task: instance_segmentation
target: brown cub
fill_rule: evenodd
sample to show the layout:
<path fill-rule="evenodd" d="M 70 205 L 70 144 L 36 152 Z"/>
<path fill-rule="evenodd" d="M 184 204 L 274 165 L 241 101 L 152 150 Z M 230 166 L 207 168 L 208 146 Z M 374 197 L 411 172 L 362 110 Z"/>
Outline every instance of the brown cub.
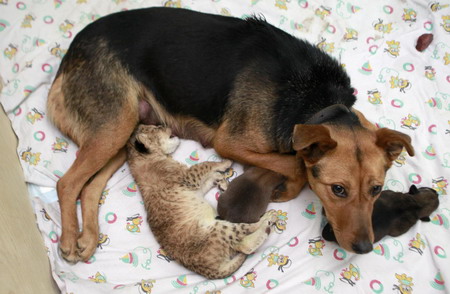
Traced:
<path fill-rule="evenodd" d="M 430 221 L 429 215 L 439 207 L 439 200 L 437 192 L 433 189 L 424 187 L 418 188 L 412 184 L 408 193 L 395 192 L 390 190 L 382 191 L 381 196 L 375 201 L 372 219 L 372 223 L 375 237 L 374 242 L 377 242 L 387 235 L 395 237 L 399 236 L 407 232 L 411 227 L 415 225 L 418 220 L 426 221 Z M 322 234 L 325 240 L 332 241 L 336 241 L 332 226 L 328 223 L 323 229 Z"/>
<path fill-rule="evenodd" d="M 261 217 L 266 211 L 274 190 L 285 182 L 286 178 L 282 175 L 266 169 L 255 167 L 248 167 L 244 173 L 232 181 L 225 192 L 219 197 L 217 209 L 220 218 L 235 223 L 254 223 L 259 221 Z"/>
<path fill-rule="evenodd" d="M 226 170 L 231 166 L 232 162 L 227 160 L 222 162 L 206 162 L 195 165 L 190 168 L 176 161 L 169 156 L 177 147 L 180 139 L 171 136 L 171 129 L 148 125 L 140 125 L 127 143 L 128 160 L 132 174 L 142 195 L 147 213 L 147 220 L 156 239 L 168 254 L 187 268 L 210 279 L 216 279 L 228 277 L 240 267 L 245 260 L 247 255 L 256 250 L 265 240 L 270 232 L 270 227 L 275 219 L 274 211 L 270 211 L 263 215 L 257 223 L 251 224 L 240 223 L 236 224 L 221 220 L 216 220 L 217 212 L 203 198 L 204 194 L 215 185 L 224 188 L 227 184 L 225 177 Z"/>

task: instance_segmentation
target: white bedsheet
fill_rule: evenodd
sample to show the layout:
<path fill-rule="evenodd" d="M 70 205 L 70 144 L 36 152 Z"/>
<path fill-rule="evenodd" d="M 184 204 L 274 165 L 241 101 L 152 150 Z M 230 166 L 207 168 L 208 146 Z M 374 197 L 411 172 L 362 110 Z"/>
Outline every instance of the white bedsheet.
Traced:
<path fill-rule="evenodd" d="M 34 204 L 37 221 L 46 245 L 54 277 L 63 293 L 146 293 L 142 283 L 147 285 L 148 293 L 242 293 L 253 289 L 252 293 L 272 292 L 287 293 L 400 293 L 400 289 L 410 287 L 410 293 L 448 293 L 450 277 L 450 248 L 448 184 L 450 175 L 450 3 L 445 1 L 356 1 L 268 0 L 224 1 L 179 0 L 173 1 L 113 0 L 106 1 L 70 0 L 0 0 L 0 73 L 5 83 L 0 99 L 19 138 L 18 152 Z M 441 204 L 429 223 L 420 222 L 407 233 L 397 238 L 387 237 L 375 244 L 374 251 L 366 255 L 354 255 L 320 238 L 322 225 L 321 204 L 317 197 L 307 188 L 291 202 L 269 205 L 279 211 L 278 228 L 255 254 L 249 257 L 241 268 L 230 278 L 219 280 L 208 280 L 187 270 L 165 256 L 148 228 L 142 202 L 126 164 L 108 181 L 99 215 L 100 231 L 105 237 L 89 263 L 68 264 L 59 256 L 57 248 L 61 228 L 58 202 L 54 188 L 57 180 L 68 168 L 76 156 L 77 146 L 51 125 L 46 115 L 47 94 L 60 62 L 75 34 L 96 18 L 119 10 L 162 5 L 171 5 L 206 12 L 244 17 L 254 13 L 264 15 L 269 22 L 290 33 L 316 44 L 340 60 L 350 75 L 358 97 L 357 108 L 376 124 L 404 132 L 412 137 L 417 156 L 411 158 L 403 154 L 388 173 L 384 189 L 406 192 L 411 184 L 433 187 L 438 191 Z M 207 160 L 218 160 L 213 150 L 206 150 L 193 141 L 184 141 L 174 157 L 188 165 Z M 433 33 L 434 41 L 423 53 L 415 50 L 416 38 L 425 33 Z M 206 197 L 211 204 L 216 205 L 217 190 L 211 190 Z M 230 180 L 242 171 L 240 165 L 234 165 L 235 171 Z"/>

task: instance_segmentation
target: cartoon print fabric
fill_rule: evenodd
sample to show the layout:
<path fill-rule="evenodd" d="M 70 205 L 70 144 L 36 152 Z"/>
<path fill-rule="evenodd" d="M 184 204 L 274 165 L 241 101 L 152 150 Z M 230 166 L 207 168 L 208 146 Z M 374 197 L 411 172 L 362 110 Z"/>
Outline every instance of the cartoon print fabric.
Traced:
<path fill-rule="evenodd" d="M 450 204 L 449 199 L 450 159 L 450 5 L 447 1 L 431 0 L 427 1 L 277 0 L 204 1 L 196 0 L 110 0 L 104 1 L 82 0 L 0 0 L 0 74 L 5 84 L 0 99 L 19 138 L 18 153 L 33 200 L 37 221 L 46 245 L 55 280 L 63 293 L 241 293 L 251 290 L 255 293 L 447 293 L 450 287 Z M 349 73 L 358 99 L 356 107 L 378 126 L 399 130 L 411 136 L 417 155 L 411 158 L 403 151 L 387 175 L 384 188 L 406 192 L 411 184 L 432 187 L 439 193 L 441 205 L 432 215 L 429 223 L 420 222 L 404 235 L 396 238 L 386 237 L 374 244 L 374 251 L 366 255 L 353 255 L 321 237 L 322 217 L 320 200 L 307 188 L 299 197 L 287 203 L 270 204 L 269 208 L 277 211 L 278 219 L 268 240 L 244 264 L 236 273 L 226 279 L 210 281 L 185 269 L 173 261 L 154 239 L 145 221 L 146 215 L 140 195 L 126 164 L 111 178 L 101 197 L 99 214 L 100 232 L 97 251 L 89 262 L 71 265 L 62 260 L 57 251 L 60 232 L 60 213 L 54 188 L 57 180 L 66 172 L 76 155 L 77 147 L 48 121 L 46 114 L 46 97 L 61 60 L 74 36 L 86 25 L 104 15 L 122 10 L 164 5 L 239 17 L 261 14 L 271 23 L 292 34 L 310 41 L 339 60 Z M 202 161 L 219 159 L 213 150 L 206 150 L 193 141 L 184 141 L 173 157 L 185 164 L 192 165 Z M 435 36 L 430 46 L 422 52 L 416 50 L 416 39 L 427 32 Z M 215 206 L 220 192 L 212 189 L 205 198 Z M 229 175 L 230 181 L 243 171 L 236 163 Z"/>

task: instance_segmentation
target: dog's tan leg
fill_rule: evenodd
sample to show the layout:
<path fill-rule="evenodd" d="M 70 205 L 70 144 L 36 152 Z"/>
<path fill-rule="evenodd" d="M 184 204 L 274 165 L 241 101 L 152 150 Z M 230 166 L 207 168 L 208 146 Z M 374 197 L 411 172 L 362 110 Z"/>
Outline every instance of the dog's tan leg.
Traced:
<path fill-rule="evenodd" d="M 232 153 L 226 153 L 216 149 L 217 152 L 223 157 L 232 159 L 242 163 L 260 167 L 285 175 L 287 179 L 284 184 L 283 190 L 277 192 L 276 197 L 272 199 L 275 202 L 282 202 L 290 200 L 298 196 L 301 190 L 305 185 L 307 181 L 306 174 L 302 173 L 299 167 L 299 161 L 294 157 L 296 156 L 276 153 L 268 153 L 262 154 L 243 149 L 240 149 L 233 147 Z"/>
<path fill-rule="evenodd" d="M 214 147 L 218 154 L 225 158 L 235 160 L 241 163 L 256 166 L 270 170 L 286 176 L 286 180 L 283 191 L 279 191 L 275 200 L 277 202 L 287 201 L 296 197 L 307 182 L 307 175 L 301 168 L 300 162 L 294 155 L 272 152 L 268 148 L 260 147 L 265 145 L 260 138 L 252 138 L 252 134 L 239 136 L 238 137 L 229 135 L 226 124 L 218 128 L 214 141 Z"/>
<path fill-rule="evenodd" d="M 78 255 L 82 261 L 87 261 L 92 256 L 95 251 L 98 241 L 99 230 L 98 229 L 98 211 L 99 205 L 98 205 L 101 194 L 110 178 L 123 164 L 126 160 L 126 153 L 125 149 L 121 149 L 93 178 L 90 182 L 86 184 L 82 191 L 80 196 L 83 222 L 82 231 L 77 243 L 78 251 Z"/>
<path fill-rule="evenodd" d="M 137 123 L 138 116 L 137 109 L 124 108 L 117 116 L 115 121 L 110 121 L 108 126 L 104 126 L 102 129 L 88 135 L 86 140 L 80 144 L 78 156 L 66 174 L 61 178 L 57 184 L 57 190 L 61 208 L 62 232 L 60 243 L 60 250 L 63 257 L 70 262 L 75 262 L 79 260 L 77 253 L 77 241 L 79 234 L 78 224 L 76 212 L 76 200 L 82 189 L 89 179 L 105 166 L 119 151 L 125 145 Z M 92 213 L 86 211 L 91 203 L 98 207 L 98 198 L 101 194 L 91 195 L 86 194 L 83 200 L 90 199 L 87 203 L 83 205 L 84 210 L 83 215 L 89 215 L 85 222 L 92 221 Z M 88 236 L 92 236 L 92 232 L 82 239 L 83 246 L 94 241 L 87 241 Z M 103 176 L 98 180 L 93 179 L 94 185 L 98 185 L 98 181 L 103 181 Z M 105 172 L 110 173 L 110 167 L 107 167 Z M 82 255 L 84 259 L 90 258 L 85 254 Z M 96 242 L 98 237 L 94 236 Z M 114 160 L 111 164 L 114 166 Z"/>
<path fill-rule="evenodd" d="M 98 206 L 98 198 L 101 191 L 100 187 L 105 180 L 103 175 L 86 185 L 89 180 L 106 165 L 125 145 L 137 124 L 139 119 L 138 106 L 139 97 L 142 93 L 140 86 L 128 73 L 118 59 L 110 52 L 106 43 L 100 41 L 95 44 L 95 51 L 88 56 L 81 53 L 89 49 L 84 45 L 74 50 L 80 50 L 75 54 L 67 54 L 61 66 L 59 75 L 55 80 L 49 93 L 47 104 L 48 116 L 59 129 L 73 140 L 79 147 L 78 156 L 70 168 L 57 184 L 57 191 L 60 203 L 61 211 L 62 232 L 60 242 L 60 250 L 63 257 L 70 262 L 77 262 L 80 258 L 77 253 L 77 240 L 79 236 L 79 231 L 76 210 L 76 200 L 85 185 L 87 189 L 84 194 L 83 199 L 86 203 L 82 204 L 83 212 L 83 217 L 87 215 L 85 222 L 91 222 L 93 213 L 99 208 L 90 208 L 91 205 Z M 84 235 L 80 242 L 82 248 L 93 242 L 88 240 L 92 234 L 92 230 L 88 228 L 88 234 Z M 89 258 L 84 247 L 83 259 Z M 109 166 L 105 168 L 105 173 L 111 173 Z M 99 239 L 95 235 L 95 242 Z"/>
<path fill-rule="evenodd" d="M 86 146 L 81 146 L 77 158 L 71 167 L 63 177 L 57 182 L 57 191 L 59 199 L 61 211 L 62 233 L 60 241 L 60 249 L 62 257 L 71 262 L 77 262 L 78 258 L 76 251 L 76 245 L 79 232 L 78 222 L 76 212 L 76 200 L 80 192 L 84 185 L 113 155 L 103 153 L 97 155 L 98 151 L 93 144 L 89 144 Z"/>

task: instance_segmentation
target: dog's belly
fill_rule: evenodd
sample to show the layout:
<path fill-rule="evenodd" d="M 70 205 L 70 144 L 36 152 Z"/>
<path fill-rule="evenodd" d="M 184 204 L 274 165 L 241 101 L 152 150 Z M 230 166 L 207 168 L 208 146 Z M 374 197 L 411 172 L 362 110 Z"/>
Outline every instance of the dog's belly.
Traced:
<path fill-rule="evenodd" d="M 141 99 L 140 101 L 139 99 L 139 122 L 143 124 L 150 125 L 157 125 L 161 123 L 161 122 L 157 117 L 150 104 L 146 101 Z"/>

